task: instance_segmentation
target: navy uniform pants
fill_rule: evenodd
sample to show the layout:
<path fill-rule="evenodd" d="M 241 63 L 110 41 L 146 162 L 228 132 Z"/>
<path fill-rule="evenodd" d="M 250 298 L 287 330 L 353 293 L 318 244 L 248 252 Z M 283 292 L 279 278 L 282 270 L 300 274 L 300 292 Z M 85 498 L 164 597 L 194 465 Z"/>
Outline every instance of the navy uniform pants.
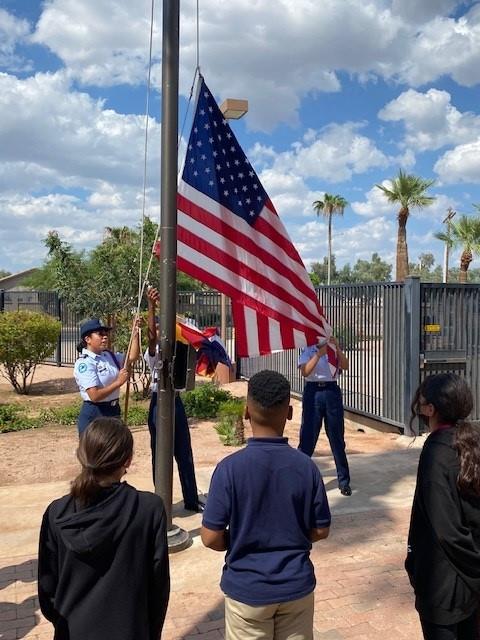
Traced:
<path fill-rule="evenodd" d="M 91 421 L 98 417 L 121 417 L 121 411 L 118 399 L 118 401 L 93 403 L 86 401 L 83 402 L 77 422 L 78 433 L 81 435 Z"/>
<path fill-rule="evenodd" d="M 305 382 L 302 405 L 302 420 L 301 424 L 299 450 L 312 457 L 318 439 L 323 422 L 334 458 L 337 471 L 338 483 L 340 488 L 350 484 L 350 479 L 348 463 L 345 451 L 344 428 L 344 412 L 341 389 L 335 382 L 320 383 L 314 382 Z"/>
<path fill-rule="evenodd" d="M 195 475 L 193 457 L 189 427 L 183 403 L 177 394 L 175 400 L 174 456 L 177 464 L 184 502 L 185 508 L 195 508 L 198 503 L 198 494 Z M 152 395 L 149 409 L 148 424 L 150 435 L 152 458 L 153 481 L 155 481 L 156 426 L 157 394 L 155 391 Z"/>

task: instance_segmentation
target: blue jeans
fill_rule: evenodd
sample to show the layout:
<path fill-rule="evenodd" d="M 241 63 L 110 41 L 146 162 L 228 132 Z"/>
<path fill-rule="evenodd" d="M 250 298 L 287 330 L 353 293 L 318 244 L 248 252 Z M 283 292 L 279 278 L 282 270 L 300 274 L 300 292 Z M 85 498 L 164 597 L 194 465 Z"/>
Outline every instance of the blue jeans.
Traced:
<path fill-rule="evenodd" d="M 176 394 L 175 401 L 174 455 L 177 464 L 184 502 L 186 508 L 196 507 L 198 503 L 198 493 L 195 475 L 193 455 L 191 445 L 191 440 L 187 418 L 182 400 Z M 155 482 L 156 426 L 157 398 L 157 394 L 155 391 L 152 395 L 149 409 L 148 424 L 150 434 L 150 438 L 152 457 L 152 463 L 153 481 Z"/>
<path fill-rule="evenodd" d="M 344 413 L 341 389 L 337 384 L 332 383 L 321 386 L 315 382 L 305 382 L 302 404 L 302 421 L 301 425 L 299 449 L 309 456 L 313 455 L 323 422 L 325 422 L 325 429 L 335 461 L 339 487 L 342 488 L 350 484 L 350 477 L 348 463 L 345 451 L 344 428 Z"/>
<path fill-rule="evenodd" d="M 77 423 L 78 432 L 80 436 L 92 420 L 98 417 L 121 417 L 121 411 L 119 403 L 113 406 L 108 402 L 96 404 L 84 401 L 81 408 Z"/>

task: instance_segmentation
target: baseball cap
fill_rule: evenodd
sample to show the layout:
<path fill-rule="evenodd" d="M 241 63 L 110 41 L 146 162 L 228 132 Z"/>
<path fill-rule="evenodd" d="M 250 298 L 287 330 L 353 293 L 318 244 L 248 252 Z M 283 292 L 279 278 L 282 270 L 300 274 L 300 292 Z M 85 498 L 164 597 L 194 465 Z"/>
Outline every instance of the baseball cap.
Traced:
<path fill-rule="evenodd" d="M 111 327 L 107 326 L 101 322 L 98 318 L 92 318 L 81 325 L 80 330 L 81 337 L 82 339 L 87 335 L 95 331 L 102 330 L 110 331 Z"/>

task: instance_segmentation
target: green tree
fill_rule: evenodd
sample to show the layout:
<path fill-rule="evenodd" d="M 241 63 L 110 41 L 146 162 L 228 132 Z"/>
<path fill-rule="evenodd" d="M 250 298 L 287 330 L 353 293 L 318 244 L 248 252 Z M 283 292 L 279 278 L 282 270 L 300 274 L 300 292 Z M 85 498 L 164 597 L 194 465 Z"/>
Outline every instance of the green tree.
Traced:
<path fill-rule="evenodd" d="M 436 238 L 446 243 L 450 247 L 461 247 L 459 279 L 459 283 L 466 283 L 468 279 L 468 270 L 475 254 L 480 254 L 480 216 L 470 216 L 462 215 L 459 220 L 451 222 L 449 234 L 442 232 L 438 232 L 434 234 Z M 473 206 L 479 208 L 477 204 Z"/>
<path fill-rule="evenodd" d="M 390 180 L 390 187 L 378 184 L 375 186 L 382 191 L 389 202 L 401 205 L 397 217 L 398 224 L 397 237 L 396 268 L 396 281 L 404 281 L 407 276 L 409 271 L 407 238 L 406 231 L 406 225 L 412 208 L 423 208 L 430 205 L 435 201 L 435 197 L 426 195 L 426 191 L 434 184 L 435 180 L 426 180 L 422 178 L 411 174 L 407 174 L 400 169 L 397 177 Z"/>
<path fill-rule="evenodd" d="M 387 282 L 391 280 L 391 276 L 392 266 L 387 262 L 382 260 L 378 253 L 373 253 L 370 261 L 358 259 L 352 270 L 352 281 L 357 283 L 380 282 Z"/>
<path fill-rule="evenodd" d="M 33 290 L 42 291 L 50 291 L 56 289 L 56 268 L 53 260 L 46 260 L 44 264 L 33 273 L 22 281 L 22 285 Z"/>
<path fill-rule="evenodd" d="M 8 276 L 12 274 L 8 271 L 1 269 L 0 270 L 0 279 Z"/>
<path fill-rule="evenodd" d="M 70 309 L 84 316 L 98 316 L 106 319 L 121 316 L 137 307 L 139 282 L 141 227 L 131 228 L 125 227 L 106 227 L 103 241 L 88 253 L 74 251 L 71 245 L 61 240 L 56 232 L 50 232 L 44 241 L 49 251 L 47 260 L 41 270 L 45 280 L 38 276 L 37 283 L 48 282 L 49 288 L 57 290 L 68 303 Z M 143 230 L 143 242 L 144 248 L 141 267 L 142 281 L 146 273 L 156 235 L 156 226 L 149 218 L 145 218 Z M 202 290 L 202 284 L 178 271 L 179 290 Z M 148 279 L 150 283 L 158 286 L 160 279 L 159 261 L 155 257 L 151 263 Z"/>
<path fill-rule="evenodd" d="M 327 284 L 328 282 L 328 257 L 324 257 L 322 262 L 313 262 L 311 265 L 311 269 L 309 274 L 313 285 L 316 287 Z M 336 260 L 335 255 L 332 255 L 330 264 L 331 270 L 331 279 L 336 283 L 338 274 L 336 267 Z"/>
<path fill-rule="evenodd" d="M 435 266 L 435 257 L 431 252 L 420 253 L 416 263 L 409 263 L 409 271 L 410 275 L 421 277 L 420 278 L 422 282 L 442 282 L 443 275 L 441 265 Z"/>
<path fill-rule="evenodd" d="M 346 199 L 339 195 L 332 195 L 325 192 L 323 200 L 314 201 L 312 205 L 318 217 L 322 215 L 328 219 L 328 255 L 327 284 L 331 284 L 332 278 L 331 268 L 332 264 L 332 218 L 334 214 L 343 215 L 345 208 L 349 205 Z"/>
<path fill-rule="evenodd" d="M 37 364 L 53 353 L 62 326 L 59 321 L 45 314 L 27 311 L 0 313 L 0 363 L 3 367 L 0 372 L 10 382 L 17 393 L 28 394 Z"/>

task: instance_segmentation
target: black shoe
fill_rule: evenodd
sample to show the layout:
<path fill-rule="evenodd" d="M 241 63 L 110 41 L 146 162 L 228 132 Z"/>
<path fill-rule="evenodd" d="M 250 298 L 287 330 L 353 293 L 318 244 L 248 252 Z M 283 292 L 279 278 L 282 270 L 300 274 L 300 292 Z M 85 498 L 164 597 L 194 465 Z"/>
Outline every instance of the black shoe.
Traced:
<path fill-rule="evenodd" d="M 340 491 L 343 496 L 350 496 L 352 495 L 352 491 L 350 486 L 349 485 L 345 485 L 345 486 L 340 488 Z"/>
<path fill-rule="evenodd" d="M 191 511 L 197 513 L 203 513 L 205 510 L 205 505 L 203 502 L 199 501 L 194 505 L 189 505 L 185 504 L 184 508 L 189 511 Z"/>

